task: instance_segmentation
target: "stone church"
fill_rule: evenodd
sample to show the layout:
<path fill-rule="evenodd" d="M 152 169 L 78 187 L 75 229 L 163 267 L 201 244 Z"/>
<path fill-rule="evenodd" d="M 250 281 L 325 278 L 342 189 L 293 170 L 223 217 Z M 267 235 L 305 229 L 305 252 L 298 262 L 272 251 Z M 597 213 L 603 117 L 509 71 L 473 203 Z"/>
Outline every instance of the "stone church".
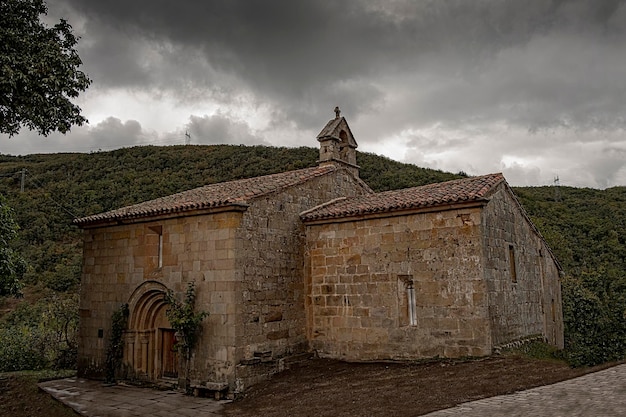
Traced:
<path fill-rule="evenodd" d="M 103 378 L 113 313 L 127 303 L 130 314 L 124 337 L 124 377 L 156 381 L 180 378 L 180 361 L 173 347 L 176 336 L 167 319 L 164 293 L 184 294 L 189 282 L 196 283 L 196 309 L 209 312 L 191 357 L 189 378 L 192 387 L 234 393 L 262 380 L 306 354 L 353 361 L 399 360 L 490 355 L 498 346 L 535 337 L 561 348 L 563 339 L 559 264 L 500 173 L 375 194 L 360 178 L 356 157 L 357 144 L 345 118 L 336 110 L 336 117 L 328 122 L 317 138 L 321 149 L 317 167 L 210 185 L 76 220 L 84 234 L 84 253 L 80 303 L 79 376 Z"/>

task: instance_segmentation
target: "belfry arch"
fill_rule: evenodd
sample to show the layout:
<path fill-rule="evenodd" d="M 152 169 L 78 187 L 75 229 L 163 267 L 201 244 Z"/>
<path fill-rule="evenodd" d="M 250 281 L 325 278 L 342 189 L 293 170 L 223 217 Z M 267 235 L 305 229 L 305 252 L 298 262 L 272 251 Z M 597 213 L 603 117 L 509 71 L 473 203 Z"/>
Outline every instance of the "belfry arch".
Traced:
<path fill-rule="evenodd" d="M 176 378 L 178 374 L 178 358 L 174 350 L 175 334 L 166 316 L 167 305 L 165 301 L 165 295 L 168 290 L 166 286 L 156 281 L 146 281 L 136 288 L 129 300 L 129 323 L 125 338 L 124 361 L 126 366 L 132 377 L 140 379 L 155 380 L 165 378 Z"/>

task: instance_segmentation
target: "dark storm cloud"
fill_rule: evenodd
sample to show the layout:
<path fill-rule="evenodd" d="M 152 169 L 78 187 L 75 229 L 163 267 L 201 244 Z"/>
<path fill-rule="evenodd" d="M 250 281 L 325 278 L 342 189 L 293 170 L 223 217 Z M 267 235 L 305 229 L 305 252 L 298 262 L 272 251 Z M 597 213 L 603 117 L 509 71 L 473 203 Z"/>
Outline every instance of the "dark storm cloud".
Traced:
<path fill-rule="evenodd" d="M 284 110 L 286 116 L 306 128 L 316 126 L 329 105 L 340 104 L 354 115 L 384 104 L 385 91 L 380 91 L 379 77 L 405 77 L 413 72 L 435 71 L 440 88 L 421 118 L 434 117 L 461 120 L 460 114 L 474 118 L 507 117 L 534 126 L 564 122 L 580 113 L 597 119 L 603 111 L 602 103 L 588 101 L 582 106 L 575 106 L 595 92 L 585 88 L 608 90 L 605 84 L 584 86 L 581 82 L 597 80 L 604 75 L 598 69 L 587 76 L 588 60 L 600 60 L 613 53 L 622 53 L 626 20 L 623 2 L 610 0 L 547 1 L 445 1 L 267 1 L 178 1 L 66 0 L 87 19 L 86 27 L 94 41 L 85 50 L 85 61 L 94 67 L 94 76 L 112 85 L 152 85 L 156 88 L 175 88 L 188 95 L 185 84 L 193 84 L 204 93 L 241 88 L 255 93 L 258 99 L 272 102 Z M 577 49 L 575 42 L 568 53 L 580 58 L 580 70 L 573 58 L 572 66 L 560 68 L 558 62 L 545 66 L 550 50 L 526 50 L 541 41 L 557 45 L 578 37 L 585 40 L 589 48 L 604 47 L 607 56 Z M 573 73 L 571 79 L 553 80 L 564 71 Z M 525 62 L 518 62 L 518 52 L 528 52 Z M 420 84 L 409 84 L 419 97 Z M 494 75 L 494 80 L 481 78 L 484 73 Z M 571 114 L 563 109 L 573 103 Z M 532 70 L 539 59 L 537 71 Z"/>
<path fill-rule="evenodd" d="M 399 159 L 455 172 L 461 170 L 476 174 L 505 170 L 525 185 L 539 178 L 550 181 L 557 172 L 594 187 L 626 180 L 626 155 L 613 149 L 623 149 L 626 104 L 626 0 L 406 0 L 332 1 L 322 0 L 280 1 L 230 0 L 195 1 L 147 0 L 50 0 L 51 8 L 67 14 L 81 35 L 80 54 L 94 83 L 90 90 L 103 92 L 102 105 L 90 100 L 98 121 L 111 114 L 122 119 L 136 119 L 153 130 L 156 122 L 139 111 L 144 101 L 162 113 L 171 107 L 171 113 L 159 117 L 158 132 L 141 133 L 164 140 L 172 131 L 179 140 L 187 127 L 194 137 L 207 143 L 264 143 L 315 146 L 314 136 L 332 115 L 332 108 L 339 104 L 364 151 L 375 149 Z"/>

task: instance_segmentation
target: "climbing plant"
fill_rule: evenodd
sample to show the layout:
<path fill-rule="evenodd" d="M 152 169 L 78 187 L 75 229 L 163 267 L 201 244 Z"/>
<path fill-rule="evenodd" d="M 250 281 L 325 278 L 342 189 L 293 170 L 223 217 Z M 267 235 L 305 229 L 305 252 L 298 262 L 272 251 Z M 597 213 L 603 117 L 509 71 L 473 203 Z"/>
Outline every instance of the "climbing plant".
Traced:
<path fill-rule="evenodd" d="M 166 294 L 164 300 L 168 306 L 166 312 L 166 316 L 177 335 L 177 340 L 174 346 L 175 349 L 182 353 L 182 357 L 184 361 L 184 379 L 178 381 L 185 384 L 180 386 L 190 394 L 190 360 L 192 350 L 199 336 L 202 320 L 210 314 L 204 311 L 194 312 L 196 294 L 195 293 L 195 282 L 189 282 L 187 288 L 183 302 L 178 301 L 170 289 Z"/>
<path fill-rule="evenodd" d="M 124 304 L 112 314 L 112 325 L 109 343 L 106 356 L 106 373 L 105 378 L 106 382 L 111 383 L 115 382 L 115 372 L 121 363 L 121 359 L 123 358 L 123 334 L 127 327 L 129 312 L 128 304 Z"/>
<path fill-rule="evenodd" d="M 202 320 L 210 314 L 204 311 L 194 312 L 196 294 L 195 293 L 195 282 L 189 282 L 187 288 L 184 302 L 178 301 L 171 290 L 166 293 L 165 298 L 165 302 L 169 305 L 166 311 L 166 315 L 173 329 L 176 330 L 178 339 L 174 347 L 183 354 L 185 359 L 189 359 L 193 348 L 198 338 L 201 327 Z"/>

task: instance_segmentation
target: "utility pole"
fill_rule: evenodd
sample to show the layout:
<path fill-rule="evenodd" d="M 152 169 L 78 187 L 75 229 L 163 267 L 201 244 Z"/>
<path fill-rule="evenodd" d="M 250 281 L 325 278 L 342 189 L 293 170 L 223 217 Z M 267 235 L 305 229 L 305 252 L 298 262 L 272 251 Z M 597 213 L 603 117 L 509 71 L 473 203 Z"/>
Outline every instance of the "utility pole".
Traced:
<path fill-rule="evenodd" d="M 21 177 L 20 192 L 23 193 L 24 191 L 25 185 L 26 169 L 24 168 L 22 168 L 21 173 Z"/>
<path fill-rule="evenodd" d="M 558 174 L 554 179 L 554 200 L 555 202 L 559 202 L 561 201 L 560 190 L 560 184 Z"/>

